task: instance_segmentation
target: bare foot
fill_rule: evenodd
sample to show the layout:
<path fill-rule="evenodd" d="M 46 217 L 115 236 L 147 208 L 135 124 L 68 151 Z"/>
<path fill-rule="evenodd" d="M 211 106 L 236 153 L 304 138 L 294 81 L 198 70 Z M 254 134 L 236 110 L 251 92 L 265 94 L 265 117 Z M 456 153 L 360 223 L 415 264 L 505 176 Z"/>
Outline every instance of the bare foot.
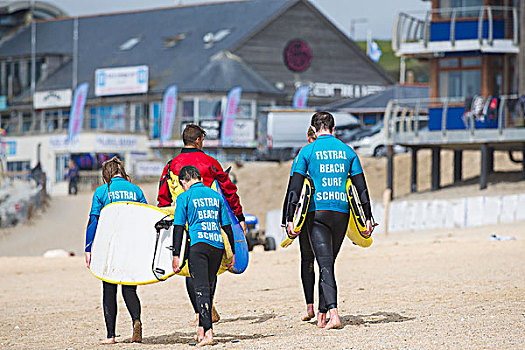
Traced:
<path fill-rule="evenodd" d="M 111 338 L 107 338 L 99 343 L 100 345 L 104 345 L 115 344 L 116 342 L 115 343 L 115 338 L 113 337 Z"/>
<path fill-rule="evenodd" d="M 195 346 L 200 347 L 202 347 L 208 345 L 214 345 L 213 332 L 212 328 L 211 330 L 210 328 L 205 334 L 203 339 Z"/>
<path fill-rule="evenodd" d="M 137 321 L 134 322 L 133 327 L 133 334 L 131 340 L 132 343 L 141 343 L 142 341 L 142 326 L 141 322 L 137 320 Z"/>
<path fill-rule="evenodd" d="M 219 321 L 220 320 L 220 316 L 217 311 L 214 305 L 212 305 L 212 323 L 215 323 Z"/>
<path fill-rule="evenodd" d="M 315 317 L 314 308 L 313 304 L 307 304 L 307 312 L 306 316 L 303 316 L 301 320 L 304 321 L 308 321 Z"/>
<path fill-rule="evenodd" d="M 325 329 L 327 330 L 332 329 L 340 329 L 342 326 L 338 313 L 338 309 L 336 308 L 334 308 L 329 310 L 330 319 L 329 321 L 324 328 Z"/>
<path fill-rule="evenodd" d="M 202 327 L 198 327 L 197 329 L 197 333 L 194 337 L 194 338 L 197 342 L 201 342 L 203 340 L 204 336 L 204 328 Z"/>
<path fill-rule="evenodd" d="M 317 318 L 317 327 L 319 328 L 323 328 L 325 327 L 327 323 L 326 318 L 326 313 L 323 313 L 319 312 Z"/>
<path fill-rule="evenodd" d="M 195 318 L 194 322 L 193 322 L 189 325 L 194 326 L 198 326 L 199 318 L 199 314 L 197 313 L 195 314 Z"/>

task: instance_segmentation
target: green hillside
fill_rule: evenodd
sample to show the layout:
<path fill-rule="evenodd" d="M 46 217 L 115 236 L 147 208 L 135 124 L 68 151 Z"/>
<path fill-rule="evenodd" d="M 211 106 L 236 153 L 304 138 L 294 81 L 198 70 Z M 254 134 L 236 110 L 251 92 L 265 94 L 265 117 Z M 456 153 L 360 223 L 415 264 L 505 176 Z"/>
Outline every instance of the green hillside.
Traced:
<path fill-rule="evenodd" d="M 395 54 L 393 50 L 391 41 L 375 40 L 381 49 L 382 53 L 379 63 L 383 69 L 384 69 L 397 81 L 399 81 L 400 63 L 400 58 L 395 56 Z M 408 82 L 408 72 L 412 71 L 414 75 L 414 82 L 429 82 L 429 76 L 430 68 L 427 62 L 414 59 L 406 59 L 406 64 L 407 80 Z M 366 52 L 366 41 L 356 41 L 356 42 L 362 50 Z"/>

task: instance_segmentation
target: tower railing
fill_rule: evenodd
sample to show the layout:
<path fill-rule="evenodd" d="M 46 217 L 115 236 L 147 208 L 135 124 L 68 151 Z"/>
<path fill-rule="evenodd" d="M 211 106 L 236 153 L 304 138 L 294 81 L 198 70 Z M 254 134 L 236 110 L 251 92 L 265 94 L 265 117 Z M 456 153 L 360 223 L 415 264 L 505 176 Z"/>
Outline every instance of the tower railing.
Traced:
<path fill-rule="evenodd" d="M 477 20 L 477 39 L 481 45 L 484 45 L 484 40 L 490 46 L 494 45 L 496 21 L 503 21 L 504 39 L 511 39 L 513 45 L 518 46 L 518 11 L 516 7 L 502 6 L 480 6 L 475 7 L 462 7 L 434 9 L 422 12 L 414 12 L 411 14 L 404 12 L 400 12 L 397 16 L 394 25 L 392 44 L 393 51 L 399 51 L 403 44 L 416 42 L 420 43 L 427 49 L 429 41 L 440 41 L 431 39 L 431 24 L 436 23 L 450 23 L 448 37 L 448 41 L 454 46 L 457 40 L 463 40 L 457 36 L 458 32 L 458 28 L 457 24 L 468 19 L 473 21 Z"/>

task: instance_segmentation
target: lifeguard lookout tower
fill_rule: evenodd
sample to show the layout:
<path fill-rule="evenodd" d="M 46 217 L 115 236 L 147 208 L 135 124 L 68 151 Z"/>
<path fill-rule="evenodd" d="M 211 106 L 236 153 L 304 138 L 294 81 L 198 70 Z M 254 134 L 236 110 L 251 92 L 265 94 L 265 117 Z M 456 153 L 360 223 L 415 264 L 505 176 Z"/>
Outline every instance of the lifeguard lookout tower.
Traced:
<path fill-rule="evenodd" d="M 417 192 L 417 151 L 423 149 L 432 149 L 432 173 L 431 190 L 440 189 L 441 150 L 454 150 L 454 183 L 462 180 L 463 150 L 481 150 L 480 189 L 487 188 L 488 174 L 494 170 L 494 151 L 508 151 L 512 160 L 523 163 L 523 175 L 525 179 L 525 163 L 521 157 L 525 154 L 525 47 L 525 1 L 507 0 L 431 0 L 431 9 L 421 13 L 400 12 L 395 21 L 392 44 L 397 56 L 415 58 L 428 61 L 430 68 L 430 95 L 429 99 L 391 100 L 385 113 L 385 125 L 389 141 L 387 187 L 393 190 L 393 144 L 399 144 L 412 149 L 411 191 Z M 514 157 L 513 152 L 522 152 L 522 156 Z"/>

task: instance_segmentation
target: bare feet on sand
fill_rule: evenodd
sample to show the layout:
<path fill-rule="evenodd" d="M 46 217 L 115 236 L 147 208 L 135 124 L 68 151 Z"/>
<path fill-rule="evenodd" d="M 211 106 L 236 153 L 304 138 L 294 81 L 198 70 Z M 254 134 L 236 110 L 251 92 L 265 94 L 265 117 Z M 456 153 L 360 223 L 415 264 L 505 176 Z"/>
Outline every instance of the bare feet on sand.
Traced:
<path fill-rule="evenodd" d="M 304 321 L 308 321 L 312 319 L 315 315 L 314 310 L 314 305 L 312 304 L 307 304 L 307 312 L 306 316 L 303 316 L 301 320 Z"/>
<path fill-rule="evenodd" d="M 137 321 L 134 322 L 133 327 L 133 334 L 131 340 L 132 343 L 141 343 L 142 341 L 142 326 L 141 322 L 137 320 Z"/>
<path fill-rule="evenodd" d="M 115 338 L 113 337 L 111 338 L 107 338 L 99 343 L 100 345 L 104 345 L 115 344 L 116 342 L 115 343 Z"/>
<path fill-rule="evenodd" d="M 338 313 L 338 309 L 336 308 L 334 308 L 329 310 L 329 314 L 330 318 L 329 321 L 324 328 L 325 329 L 327 330 L 332 329 L 339 329 L 342 327 L 340 319 Z"/>
<path fill-rule="evenodd" d="M 213 345 L 214 343 L 213 334 L 213 330 L 211 329 L 209 329 L 205 334 L 203 338 L 196 346 L 198 347 L 202 347 L 208 345 Z"/>
<path fill-rule="evenodd" d="M 204 331 L 203 327 L 198 327 L 197 329 L 197 333 L 194 337 L 194 338 L 197 342 L 201 342 L 204 337 Z"/>
<path fill-rule="evenodd" d="M 317 327 L 319 328 L 323 328 L 325 327 L 327 323 L 326 318 L 326 313 L 324 313 L 318 312 L 317 321 Z"/>

